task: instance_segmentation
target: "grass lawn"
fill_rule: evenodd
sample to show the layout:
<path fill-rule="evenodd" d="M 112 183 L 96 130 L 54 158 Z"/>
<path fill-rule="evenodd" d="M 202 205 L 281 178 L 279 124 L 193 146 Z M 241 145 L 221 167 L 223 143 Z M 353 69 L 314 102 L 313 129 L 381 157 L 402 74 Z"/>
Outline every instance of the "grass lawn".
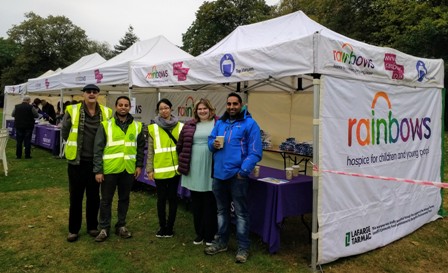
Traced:
<path fill-rule="evenodd" d="M 68 199 L 67 164 L 65 160 L 54 158 L 48 150 L 33 147 L 31 160 L 15 160 L 15 140 L 8 141 L 7 153 L 9 173 L 6 178 L 0 164 L 0 272 L 188 272 L 255 272 L 310 272 L 309 268 L 311 247 L 305 228 L 298 217 L 287 218 L 283 226 L 281 248 L 278 254 L 270 255 L 267 247 L 257 235 L 252 234 L 251 256 L 246 264 L 234 264 L 234 257 L 236 249 L 235 235 L 231 234 L 230 251 L 213 256 L 204 255 L 202 246 L 195 246 L 191 243 L 194 238 L 192 215 L 184 201 L 180 203 L 175 228 L 175 237 L 168 239 L 159 239 L 154 236 L 158 226 L 156 207 L 156 198 L 154 189 L 136 190 L 131 193 L 131 202 L 128 217 L 128 227 L 133 233 L 133 238 L 124 240 L 112 234 L 110 238 L 103 243 L 97 243 L 85 233 L 85 222 L 79 240 L 76 244 L 66 242 L 68 218 Z M 397 273 L 448 272 L 448 262 L 443 258 L 448 252 L 448 221 L 444 218 L 426 225 L 412 234 L 385 247 L 361 255 L 344 258 L 323 266 L 323 272 L 345 273 L 350 272 L 389 272 Z M 311 216 L 306 214 L 305 219 L 311 223 Z M 114 206 L 112 224 L 115 220 L 116 214 Z M 447 196 L 444 192 L 445 209 Z"/>

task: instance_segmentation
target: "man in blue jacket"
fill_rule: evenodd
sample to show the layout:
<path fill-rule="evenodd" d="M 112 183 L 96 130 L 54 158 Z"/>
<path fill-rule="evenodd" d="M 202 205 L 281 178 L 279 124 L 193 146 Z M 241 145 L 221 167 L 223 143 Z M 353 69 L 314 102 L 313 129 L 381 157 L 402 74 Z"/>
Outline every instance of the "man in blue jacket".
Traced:
<path fill-rule="evenodd" d="M 212 189 L 216 199 L 218 211 L 218 231 L 212 245 L 205 249 L 205 253 L 209 255 L 213 255 L 227 250 L 230 231 L 230 210 L 231 202 L 233 202 L 236 218 L 236 228 L 238 247 L 236 258 L 237 263 L 246 263 L 249 253 L 250 242 L 249 237 L 249 215 L 247 203 L 247 195 L 249 183 L 248 177 L 255 166 L 262 158 L 262 147 L 260 129 L 257 123 L 243 107 L 241 97 L 236 93 L 230 93 L 227 98 L 226 112 L 217 122 L 208 139 L 209 150 L 213 152 L 214 168 Z M 224 136 L 224 144 L 222 147 L 220 142 L 216 140 L 216 136 Z"/>

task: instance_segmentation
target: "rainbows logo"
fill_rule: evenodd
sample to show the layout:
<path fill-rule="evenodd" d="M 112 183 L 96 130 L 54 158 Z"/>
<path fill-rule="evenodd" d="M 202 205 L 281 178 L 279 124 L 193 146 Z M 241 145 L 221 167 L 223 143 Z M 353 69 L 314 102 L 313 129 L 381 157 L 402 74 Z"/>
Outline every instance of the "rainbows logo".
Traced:
<path fill-rule="evenodd" d="M 333 57 L 336 62 L 343 63 L 360 67 L 369 68 L 374 70 L 375 66 L 372 60 L 373 59 L 367 59 L 367 58 L 360 55 L 355 54 L 354 51 L 353 46 L 348 43 L 343 43 L 342 46 L 342 50 L 333 50 Z"/>
<path fill-rule="evenodd" d="M 399 120 L 393 116 L 392 104 L 386 92 L 382 91 L 378 91 L 375 95 L 372 101 L 371 108 L 371 116 L 368 118 L 359 118 L 361 119 L 351 118 L 348 119 L 348 146 L 350 147 L 356 144 L 356 143 L 361 146 L 371 145 L 390 144 L 396 143 L 400 141 L 404 142 L 428 139 L 431 137 L 431 129 L 430 125 L 431 121 L 431 117 L 414 118 L 410 117 L 406 117 Z M 375 110 L 379 101 L 379 100 L 386 102 L 388 113 L 387 117 L 375 117 Z"/>

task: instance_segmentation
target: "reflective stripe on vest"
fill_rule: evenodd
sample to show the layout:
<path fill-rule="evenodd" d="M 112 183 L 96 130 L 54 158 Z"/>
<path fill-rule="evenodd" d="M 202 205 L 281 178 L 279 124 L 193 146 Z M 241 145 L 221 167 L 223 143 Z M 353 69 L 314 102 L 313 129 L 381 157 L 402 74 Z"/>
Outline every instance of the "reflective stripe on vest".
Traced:
<path fill-rule="evenodd" d="M 152 135 L 154 142 L 154 177 L 157 179 L 164 179 L 173 177 L 177 174 L 178 162 L 178 158 L 176 150 L 176 146 L 167 133 L 166 133 L 156 124 L 152 124 L 148 126 L 148 132 Z M 179 122 L 174 128 L 172 132 L 173 136 L 178 138 L 180 132 L 184 124 Z M 169 146 L 163 146 L 164 144 Z"/>
<path fill-rule="evenodd" d="M 81 103 L 76 104 L 67 106 L 66 112 L 70 114 L 72 126 L 71 127 L 70 132 L 65 145 L 65 155 L 66 159 L 71 160 L 76 159 L 77 155 L 77 149 L 78 132 L 80 113 Z M 102 105 L 100 105 L 102 120 L 109 120 L 112 114 L 112 109 L 109 108 Z"/>
<path fill-rule="evenodd" d="M 142 128 L 140 122 L 133 121 L 129 126 L 125 135 L 120 127 L 116 125 L 116 121 L 113 117 L 111 120 L 102 123 L 106 133 L 107 142 L 103 156 L 103 164 L 104 174 L 111 174 L 120 173 L 125 170 L 131 174 L 135 172 L 135 168 L 137 148 L 137 137 Z"/>

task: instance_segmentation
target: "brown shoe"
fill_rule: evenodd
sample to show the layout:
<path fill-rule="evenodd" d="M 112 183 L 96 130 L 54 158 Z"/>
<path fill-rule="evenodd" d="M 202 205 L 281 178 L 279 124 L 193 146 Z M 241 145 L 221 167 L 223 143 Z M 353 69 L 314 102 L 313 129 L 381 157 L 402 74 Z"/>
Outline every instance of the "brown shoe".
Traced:
<path fill-rule="evenodd" d="M 108 231 L 106 229 L 102 229 L 98 235 L 97 237 L 96 235 L 95 241 L 98 242 L 104 242 L 108 237 Z"/>
<path fill-rule="evenodd" d="M 87 232 L 90 236 L 95 237 L 97 237 L 99 235 L 100 231 L 99 231 L 95 229 L 96 230 L 88 230 Z"/>
<path fill-rule="evenodd" d="M 79 236 L 77 235 L 79 234 L 69 233 L 67 237 L 67 241 L 69 242 L 73 242 L 77 241 Z"/>
<path fill-rule="evenodd" d="M 117 228 L 115 233 L 122 238 L 125 239 L 132 237 L 132 235 L 130 231 L 125 227 L 120 227 L 118 228 Z"/>

